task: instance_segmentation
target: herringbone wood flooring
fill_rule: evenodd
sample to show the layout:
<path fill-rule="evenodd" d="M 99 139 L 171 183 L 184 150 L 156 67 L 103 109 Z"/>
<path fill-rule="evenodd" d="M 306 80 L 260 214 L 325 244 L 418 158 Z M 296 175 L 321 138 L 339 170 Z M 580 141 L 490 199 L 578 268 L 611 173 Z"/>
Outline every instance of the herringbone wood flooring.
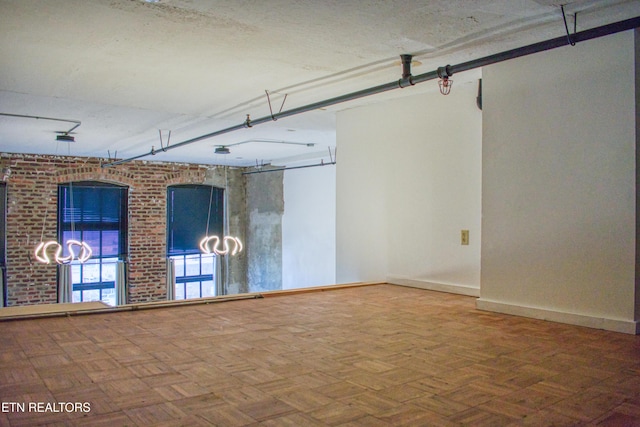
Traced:
<path fill-rule="evenodd" d="M 307 426 L 505 426 L 598 425 L 609 426 L 640 425 L 640 337 L 479 311 L 474 309 L 474 298 L 389 285 L 363 287 L 203 305 L 72 317 L 0 322 L 0 402 L 90 402 L 90 413 L 0 411 L 0 425 L 9 426 Z"/>

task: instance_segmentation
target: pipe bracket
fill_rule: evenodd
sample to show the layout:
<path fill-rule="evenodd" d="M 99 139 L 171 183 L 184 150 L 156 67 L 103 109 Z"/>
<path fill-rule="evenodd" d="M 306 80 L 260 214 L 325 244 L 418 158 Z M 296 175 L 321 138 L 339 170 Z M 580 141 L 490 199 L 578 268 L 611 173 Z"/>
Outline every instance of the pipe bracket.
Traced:
<path fill-rule="evenodd" d="M 411 70 L 412 55 L 408 54 L 400 55 L 401 59 L 402 69 L 402 76 L 398 83 L 399 88 L 402 88 L 415 85 L 412 77 Z"/>
<path fill-rule="evenodd" d="M 443 67 L 438 67 L 437 72 L 438 77 L 442 79 L 447 78 L 452 76 L 453 74 L 451 71 L 451 65 L 447 65 Z"/>
<path fill-rule="evenodd" d="M 401 89 L 406 87 L 415 85 L 415 83 L 413 80 L 412 76 L 410 76 L 406 78 L 402 78 L 398 80 L 398 85 Z"/>
<path fill-rule="evenodd" d="M 277 121 L 277 117 L 275 117 L 272 107 L 270 97 L 269 91 L 265 90 L 269 107 L 271 117 L 272 121 Z M 277 114 L 281 113 L 287 98 L 288 94 L 285 93 L 285 95 L 281 105 L 280 109 Z"/>

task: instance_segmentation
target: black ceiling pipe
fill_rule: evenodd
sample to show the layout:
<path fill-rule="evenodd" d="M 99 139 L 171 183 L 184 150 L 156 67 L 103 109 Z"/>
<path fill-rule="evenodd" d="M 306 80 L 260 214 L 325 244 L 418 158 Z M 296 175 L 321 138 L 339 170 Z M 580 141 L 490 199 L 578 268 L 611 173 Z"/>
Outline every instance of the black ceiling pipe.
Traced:
<path fill-rule="evenodd" d="M 436 70 L 415 76 L 405 76 L 406 69 L 403 61 L 403 75 L 401 80 L 388 83 L 321 101 L 260 118 L 251 120 L 247 117 L 246 121 L 241 124 L 200 136 L 166 147 L 165 151 L 177 148 L 209 138 L 283 118 L 357 99 L 376 94 L 435 79 L 445 70 L 448 76 L 461 72 L 549 50 L 568 45 L 566 35 L 556 38 L 495 54 L 455 65 L 447 65 Z M 576 43 L 617 33 L 640 27 L 640 16 L 572 34 L 572 40 Z M 102 167 L 110 167 L 151 155 L 156 154 L 155 149 L 149 152 L 136 156 L 103 164 Z"/>
<path fill-rule="evenodd" d="M 507 60 L 512 59 L 569 45 L 566 35 L 560 37 L 514 49 L 456 65 L 451 66 L 451 72 L 456 73 L 482 67 Z M 572 34 L 571 38 L 575 43 L 590 40 L 640 27 L 640 17 L 635 17 L 629 19 Z"/>
<path fill-rule="evenodd" d="M 241 173 L 243 175 L 247 175 L 264 173 L 284 171 L 288 170 L 308 168 L 314 167 L 318 167 L 330 165 L 335 165 L 337 161 L 333 161 L 329 162 L 324 162 L 316 164 L 305 165 L 297 166 L 289 166 L 279 167 L 271 169 L 260 169 Z"/>

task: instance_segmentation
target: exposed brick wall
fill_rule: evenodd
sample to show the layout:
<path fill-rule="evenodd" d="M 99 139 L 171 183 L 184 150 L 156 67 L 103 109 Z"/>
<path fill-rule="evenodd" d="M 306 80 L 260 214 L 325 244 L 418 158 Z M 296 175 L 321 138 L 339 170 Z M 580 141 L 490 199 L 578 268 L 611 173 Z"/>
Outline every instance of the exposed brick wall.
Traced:
<path fill-rule="evenodd" d="M 34 262 L 32 254 L 34 248 L 41 240 L 43 233 L 45 239 L 55 238 L 57 215 L 57 201 L 56 162 L 52 158 L 36 157 L 30 159 L 12 158 L 8 164 L 12 174 L 6 179 L 7 191 L 7 305 L 57 302 L 57 290 L 56 269 L 51 266 L 45 266 Z"/>
<path fill-rule="evenodd" d="M 128 244 L 129 248 L 128 281 L 129 287 L 128 302 L 132 303 L 158 300 L 166 298 L 166 186 L 177 184 L 201 184 L 206 180 L 207 166 L 199 165 L 136 161 L 108 168 L 101 168 L 101 159 L 88 158 L 0 153 L 0 162 L 4 168 L 9 167 L 11 172 L 5 179 L 7 188 L 7 305 L 24 305 L 57 302 L 57 277 L 55 265 L 47 265 L 36 262 L 33 257 L 33 249 L 43 239 L 56 239 L 57 207 L 57 184 L 73 181 L 99 181 L 129 186 Z"/>

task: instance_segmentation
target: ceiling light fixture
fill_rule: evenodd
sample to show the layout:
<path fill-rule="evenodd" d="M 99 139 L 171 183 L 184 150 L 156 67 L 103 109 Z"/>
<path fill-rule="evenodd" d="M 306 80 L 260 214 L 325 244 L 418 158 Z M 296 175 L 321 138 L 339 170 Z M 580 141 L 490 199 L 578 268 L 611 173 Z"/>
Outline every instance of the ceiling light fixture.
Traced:
<path fill-rule="evenodd" d="M 211 189 L 205 236 L 200 240 L 199 244 L 201 251 L 205 254 L 213 254 L 217 256 L 229 255 L 234 256 L 242 252 L 244 247 L 241 240 L 238 237 L 229 235 L 224 235 L 221 239 L 218 235 L 208 236 L 211 214 L 211 207 L 213 199 L 213 185 Z M 223 224 L 223 232 L 225 228 L 228 234 L 229 232 L 229 221 L 228 200 L 228 188 L 229 186 L 227 173 L 227 169 L 225 167 L 225 187 L 224 196 L 225 198 L 223 211 L 225 214 L 225 224 Z M 220 244 L 222 244 L 223 248 L 220 248 Z M 213 240 L 214 244 L 210 245 Z M 232 247 L 228 244 L 231 242 Z"/>
<path fill-rule="evenodd" d="M 441 94 L 446 95 L 450 93 L 453 82 L 450 78 L 452 74 L 450 67 L 450 65 L 443 67 L 439 67 L 437 70 L 437 74 L 439 78 L 438 83 L 439 88 Z"/>
<path fill-rule="evenodd" d="M 56 141 L 61 142 L 59 141 L 66 142 L 75 142 L 75 138 L 72 136 L 66 133 L 55 136 L 57 137 L 56 138 Z"/>
<path fill-rule="evenodd" d="M 243 251 L 243 245 L 240 239 L 236 237 L 227 235 L 223 237 L 222 242 L 219 236 L 215 235 L 211 236 L 206 235 L 200 242 L 200 248 L 204 254 L 226 255 L 228 254 L 233 256 Z M 233 248 L 230 247 L 228 242 L 232 242 Z M 213 246 L 210 245 L 211 240 L 215 242 Z M 223 244 L 223 248 L 219 248 L 221 242 Z"/>
<path fill-rule="evenodd" d="M 90 259 L 92 255 L 92 249 L 86 242 L 71 239 L 66 242 L 69 255 L 67 256 L 62 256 L 63 251 L 63 247 L 56 241 L 41 242 L 36 248 L 34 252 L 34 257 L 40 262 L 48 265 L 51 261 L 47 253 L 48 248 L 51 246 L 55 247 L 54 261 L 58 264 L 66 264 L 76 259 L 81 263 L 83 263 Z M 74 245 L 80 247 L 80 252 L 78 255 L 73 249 Z"/>
<path fill-rule="evenodd" d="M 63 119 L 47 117 L 29 115 L 6 113 L 0 113 L 0 116 L 4 116 L 18 118 L 23 118 L 41 120 L 46 120 L 64 122 L 72 123 L 75 125 L 66 131 L 57 131 L 56 141 L 63 142 L 75 142 L 75 138 L 70 135 L 77 128 L 81 125 L 81 122 L 76 120 Z"/>
<path fill-rule="evenodd" d="M 61 243 L 55 240 L 44 241 L 45 228 L 48 210 L 48 204 L 43 217 L 43 224 L 40 243 L 38 244 L 33 253 L 35 259 L 39 262 L 45 264 L 50 264 L 51 258 L 48 253 L 49 248 L 54 248 L 53 254 L 53 258 L 57 264 L 68 264 L 75 260 L 81 263 L 88 261 L 92 256 L 92 249 L 89 244 L 82 240 L 78 240 L 74 239 L 76 234 L 74 217 L 75 213 L 73 194 L 73 182 L 69 182 L 69 197 L 70 207 L 68 211 L 70 214 L 71 230 L 71 239 L 65 240 L 64 236 Z M 59 141 L 73 142 L 74 138 L 67 133 L 63 133 L 55 138 Z M 62 245 L 66 243 L 68 255 L 64 256 L 64 249 Z M 69 143 L 68 152 L 69 161 L 71 164 L 71 152 Z M 77 254 L 73 247 L 79 247 L 80 251 Z M 66 203 L 63 211 L 67 211 Z"/>

